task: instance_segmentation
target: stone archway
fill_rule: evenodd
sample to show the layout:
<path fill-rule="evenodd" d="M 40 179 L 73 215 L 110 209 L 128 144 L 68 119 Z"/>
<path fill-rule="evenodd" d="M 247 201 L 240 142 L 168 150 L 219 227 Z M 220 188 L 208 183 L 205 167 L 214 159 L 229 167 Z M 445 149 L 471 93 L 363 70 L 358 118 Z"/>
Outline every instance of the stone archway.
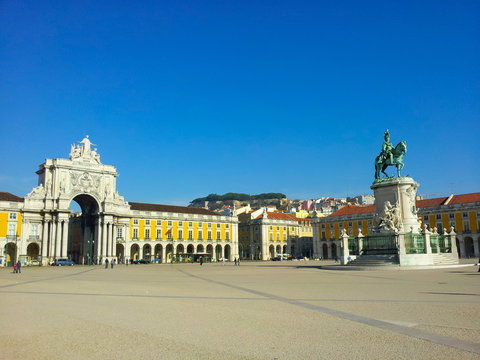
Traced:
<path fill-rule="evenodd" d="M 18 249 L 16 244 L 11 242 L 5 245 L 4 249 L 5 259 L 7 266 L 13 266 L 13 264 L 17 261 Z"/>
<path fill-rule="evenodd" d="M 323 259 L 328 259 L 328 246 L 325 242 L 322 246 L 322 255 Z"/>
<path fill-rule="evenodd" d="M 331 249 L 332 257 L 333 259 L 337 259 L 337 248 L 336 244 L 331 244 Z"/>
<path fill-rule="evenodd" d="M 187 253 L 189 254 L 193 254 L 194 252 L 194 246 L 193 244 L 189 244 L 187 247 Z"/>
<path fill-rule="evenodd" d="M 269 247 L 269 254 L 270 258 L 273 258 L 275 256 L 274 253 L 274 247 L 275 246 L 271 245 Z"/>
<path fill-rule="evenodd" d="M 221 259 L 220 258 L 222 257 L 223 250 L 222 252 L 222 246 L 219 244 L 217 244 L 215 248 L 215 256 L 217 261 Z"/>
<path fill-rule="evenodd" d="M 40 253 L 40 248 L 38 244 L 36 243 L 30 243 L 27 247 L 27 261 L 30 262 L 33 260 L 35 260 L 39 259 Z"/>
<path fill-rule="evenodd" d="M 210 256 L 210 258 L 213 258 L 213 247 L 210 243 L 208 246 L 207 244 L 206 251 Z"/>
<path fill-rule="evenodd" d="M 228 243 L 226 246 L 225 244 L 224 253 L 224 258 L 227 260 L 231 260 L 231 247 Z"/>
<path fill-rule="evenodd" d="M 474 257 L 475 255 L 474 250 L 474 246 L 472 237 L 468 236 L 464 238 L 465 254 L 465 255 L 467 258 Z"/>
<path fill-rule="evenodd" d="M 138 244 L 133 244 L 131 247 L 131 251 L 130 252 L 132 261 L 133 260 L 138 260 L 140 255 L 140 249 Z"/>
<path fill-rule="evenodd" d="M 161 244 L 157 244 L 154 250 L 155 262 L 160 263 L 162 263 L 162 258 L 163 246 Z"/>
<path fill-rule="evenodd" d="M 166 262 L 171 262 L 173 257 L 173 245 L 171 244 L 167 244 L 166 247 Z"/>
<path fill-rule="evenodd" d="M 276 255 L 281 255 L 282 253 L 281 249 L 283 248 L 279 245 L 277 245 L 276 248 Z"/>
<path fill-rule="evenodd" d="M 101 260 L 102 249 L 105 245 L 100 242 L 98 238 L 102 235 L 99 232 L 99 203 L 93 196 L 86 194 L 78 194 L 71 199 L 81 207 L 81 213 L 74 213 L 69 220 L 69 236 L 67 249 L 61 249 L 60 253 L 65 254 L 77 264 L 91 264 Z"/>
<path fill-rule="evenodd" d="M 124 262 L 124 258 L 125 254 L 124 247 L 122 244 L 116 244 L 116 254 L 119 263 L 123 263 Z"/>
<path fill-rule="evenodd" d="M 197 247 L 197 253 L 203 253 L 204 251 L 204 246 L 201 244 L 200 243 Z"/>
<path fill-rule="evenodd" d="M 151 261 L 151 248 L 150 244 L 145 244 L 143 247 L 142 258 L 146 260 Z"/>

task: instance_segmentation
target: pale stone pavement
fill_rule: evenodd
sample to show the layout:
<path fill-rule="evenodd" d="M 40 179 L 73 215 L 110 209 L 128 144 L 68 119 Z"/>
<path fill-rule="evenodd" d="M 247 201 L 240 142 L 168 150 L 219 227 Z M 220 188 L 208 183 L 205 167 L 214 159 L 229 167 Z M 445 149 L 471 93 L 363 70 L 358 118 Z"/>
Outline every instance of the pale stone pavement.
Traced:
<path fill-rule="evenodd" d="M 12 274 L 10 269 L 0 268 L 0 312 L 2 323 L 0 330 L 0 359 L 314 359 L 480 359 L 480 274 L 475 266 L 446 269 L 398 271 L 338 271 L 317 269 L 322 262 L 243 262 L 240 266 L 213 264 L 116 265 L 113 270 L 95 266 L 22 268 L 22 274 Z"/>

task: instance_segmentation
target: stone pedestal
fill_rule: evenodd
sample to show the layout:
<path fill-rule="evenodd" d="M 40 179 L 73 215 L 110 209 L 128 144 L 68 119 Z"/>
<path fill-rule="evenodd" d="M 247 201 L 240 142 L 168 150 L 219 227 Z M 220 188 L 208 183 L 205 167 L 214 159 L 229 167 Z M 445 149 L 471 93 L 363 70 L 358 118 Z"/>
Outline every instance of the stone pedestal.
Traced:
<path fill-rule="evenodd" d="M 407 232 L 420 233 L 420 222 L 418 221 L 416 205 L 415 205 L 417 190 L 419 184 L 409 177 L 400 177 L 396 178 L 389 178 L 376 180 L 370 189 L 374 190 L 377 219 L 382 232 L 390 232 L 403 233 Z M 388 223 L 389 219 L 393 223 Z"/>

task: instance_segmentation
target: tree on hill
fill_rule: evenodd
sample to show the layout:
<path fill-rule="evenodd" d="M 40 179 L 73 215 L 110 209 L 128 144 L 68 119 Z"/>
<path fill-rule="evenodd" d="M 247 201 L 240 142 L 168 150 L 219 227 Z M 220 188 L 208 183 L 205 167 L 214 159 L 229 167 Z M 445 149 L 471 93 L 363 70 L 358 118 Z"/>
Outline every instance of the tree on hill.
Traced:
<path fill-rule="evenodd" d="M 214 194 L 210 194 L 205 197 L 194 199 L 191 204 L 199 202 L 212 201 L 223 201 L 234 200 L 243 201 L 262 200 L 281 199 L 286 198 L 286 195 L 282 193 L 264 193 L 256 195 L 252 195 L 241 193 L 230 193 L 232 192 L 222 195 Z"/>

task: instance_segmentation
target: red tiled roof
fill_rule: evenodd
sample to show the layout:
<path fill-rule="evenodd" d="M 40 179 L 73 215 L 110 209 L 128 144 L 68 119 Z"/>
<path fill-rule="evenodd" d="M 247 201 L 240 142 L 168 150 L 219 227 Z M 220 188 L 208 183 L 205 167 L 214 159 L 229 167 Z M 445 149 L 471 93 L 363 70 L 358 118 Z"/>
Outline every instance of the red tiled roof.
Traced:
<path fill-rule="evenodd" d="M 469 193 L 471 194 L 454 195 L 453 197 L 448 204 L 448 205 L 459 204 L 469 203 L 480 202 L 480 193 Z"/>
<path fill-rule="evenodd" d="M 17 196 L 13 194 L 6 192 L 0 192 L 0 201 L 19 202 L 24 202 L 24 199 Z"/>
<path fill-rule="evenodd" d="M 439 206 L 443 204 L 448 198 L 449 197 L 444 197 L 440 198 L 434 198 L 430 199 L 418 200 L 416 202 L 416 206 L 419 208 L 426 207 Z"/>
<path fill-rule="evenodd" d="M 266 216 L 270 219 L 280 220 L 297 221 L 297 218 L 293 215 L 284 213 L 276 212 L 268 212 Z M 258 218 L 257 216 L 257 219 L 263 218 L 263 214 L 260 214 Z"/>
<path fill-rule="evenodd" d="M 352 215 L 367 213 L 374 213 L 375 211 L 375 205 L 362 206 L 354 205 L 348 205 L 344 207 L 329 215 L 329 217 L 337 216 Z"/>
<path fill-rule="evenodd" d="M 201 208 L 193 207 L 176 206 L 170 205 L 153 204 L 143 203 L 129 202 L 132 210 L 165 212 L 176 213 L 198 214 L 203 215 L 219 215 L 212 211 Z"/>

